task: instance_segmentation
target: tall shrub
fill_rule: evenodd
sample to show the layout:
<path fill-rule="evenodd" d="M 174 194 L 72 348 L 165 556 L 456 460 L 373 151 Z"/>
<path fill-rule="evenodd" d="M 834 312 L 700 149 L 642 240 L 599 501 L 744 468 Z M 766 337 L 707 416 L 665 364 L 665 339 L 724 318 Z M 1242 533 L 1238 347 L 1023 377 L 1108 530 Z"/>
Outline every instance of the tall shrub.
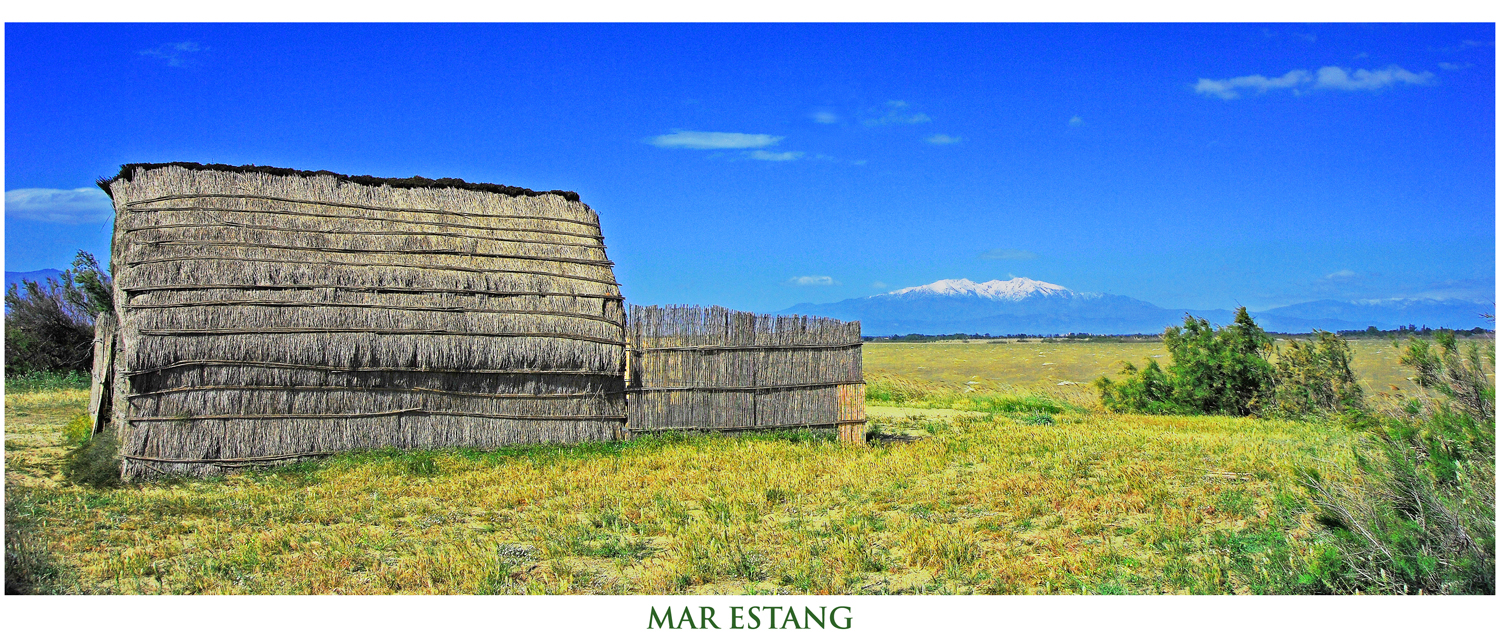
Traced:
<path fill-rule="evenodd" d="M 1416 369 L 1416 381 L 1420 387 L 1437 391 L 1459 407 L 1461 412 L 1474 417 L 1481 422 L 1493 423 L 1495 416 L 1495 387 L 1486 374 L 1485 359 L 1489 361 L 1489 370 L 1494 370 L 1495 356 L 1492 343 L 1489 351 L 1482 350 L 1480 342 L 1469 342 L 1466 348 L 1460 348 L 1453 331 L 1438 331 L 1433 344 L 1421 339 L 1411 339 L 1400 363 Z"/>
<path fill-rule="evenodd" d="M 64 286 L 50 277 L 45 284 L 31 281 L 11 285 L 6 292 L 6 376 L 16 376 L 38 371 L 60 371 L 88 369 L 91 364 L 93 332 L 90 317 L 67 300 Z"/>
<path fill-rule="evenodd" d="M 1123 381 L 1117 383 L 1106 376 L 1094 381 L 1105 407 L 1112 410 L 1151 413 L 1212 414 L 1242 416 L 1260 411 L 1269 401 L 1274 383 L 1274 369 L 1267 357 L 1271 352 L 1272 340 L 1255 322 L 1244 307 L 1239 307 L 1233 324 L 1215 328 L 1208 320 L 1187 315 L 1182 326 L 1169 327 L 1163 334 L 1163 341 L 1171 356 L 1171 363 L 1165 371 L 1153 362 L 1140 370 L 1126 363 Z"/>
<path fill-rule="evenodd" d="M 90 253 L 79 251 L 71 269 L 64 271 L 59 278 L 49 278 L 44 282 L 25 281 L 19 285 L 10 285 L 5 294 L 6 320 L 5 352 L 7 377 L 31 373 L 88 370 L 92 364 L 93 319 L 101 312 L 112 309 L 111 279 Z"/>
<path fill-rule="evenodd" d="M 70 270 L 65 271 L 62 275 L 64 282 L 68 284 L 64 291 L 69 303 L 85 311 L 91 318 L 96 318 L 100 312 L 114 312 L 112 278 L 91 253 L 80 250 L 75 257 Z"/>
<path fill-rule="evenodd" d="M 1495 452 L 1494 385 L 1486 375 L 1485 360 L 1493 371 L 1495 360 L 1493 345 L 1486 351 L 1476 342 L 1461 350 L 1452 334 L 1439 332 L 1434 345 L 1418 338 L 1409 342 L 1400 362 L 1415 368 L 1417 385 L 1440 395 L 1436 403 L 1411 398 L 1397 414 L 1364 417 L 1370 448 L 1356 461 L 1363 478 L 1360 484 L 1339 483 L 1310 472 L 1306 480 L 1322 521 L 1333 530 L 1344 566 L 1334 579 L 1354 591 L 1495 594 Z"/>
<path fill-rule="evenodd" d="M 1363 391 L 1352 370 L 1352 352 L 1346 340 L 1330 332 L 1318 331 L 1307 341 L 1292 340 L 1277 350 L 1274 381 L 1274 403 L 1276 413 L 1295 416 L 1332 413 L 1363 408 Z"/>

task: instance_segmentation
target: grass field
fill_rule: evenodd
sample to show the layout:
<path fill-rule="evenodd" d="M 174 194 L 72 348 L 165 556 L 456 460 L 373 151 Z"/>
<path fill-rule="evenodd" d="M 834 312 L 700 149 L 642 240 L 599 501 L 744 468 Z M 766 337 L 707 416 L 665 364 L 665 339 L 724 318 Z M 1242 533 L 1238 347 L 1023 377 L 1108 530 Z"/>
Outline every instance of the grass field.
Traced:
<path fill-rule="evenodd" d="M 1127 361 L 1139 366 L 1153 359 L 1165 366 L 1171 359 L 1162 342 L 1093 343 L 1083 342 L 1042 343 L 1036 338 L 1023 343 L 1013 342 L 869 343 L 863 351 L 866 371 L 885 372 L 939 383 L 964 384 L 974 380 L 976 389 L 995 389 L 1067 387 L 1069 382 L 1085 386 L 1100 376 L 1117 377 L 1121 362 Z M 1367 392 L 1391 391 L 1393 384 L 1404 393 L 1414 392 L 1415 386 L 1407 378 L 1412 372 L 1399 365 L 1399 348 L 1393 347 L 1390 340 L 1350 340 L 1354 353 L 1354 365 L 1358 379 Z"/>
<path fill-rule="evenodd" d="M 78 381 L 8 386 L 5 403 L 7 589 L 60 593 L 1282 593 L 1317 591 L 1325 534 L 1308 513 L 1299 473 L 1308 467 L 1346 478 L 1357 434 L 1336 423 L 1202 417 L 1150 417 L 1102 413 L 1087 385 L 1057 386 L 1059 380 L 1086 382 L 1122 359 L 1143 360 L 1161 352 L 1159 344 L 1084 344 L 869 345 L 866 354 L 874 432 L 921 436 L 920 440 L 851 447 L 812 432 L 756 436 L 648 438 L 615 444 L 427 453 L 368 452 L 206 481 L 172 481 L 103 490 L 74 484 L 63 478 L 64 426 L 81 412 L 88 396 Z M 1360 343 L 1355 364 L 1365 381 L 1405 381 L 1388 346 Z"/>
<path fill-rule="evenodd" d="M 1304 575 L 1318 553 L 1318 531 L 1304 510 L 1296 474 L 1298 466 L 1346 464 L 1352 436 L 1338 427 L 1251 419 L 1110 416 L 1025 397 L 991 397 L 986 411 L 946 417 L 877 420 L 876 430 L 923 434 L 919 442 L 850 447 L 811 433 L 735 438 L 648 438 L 621 444 L 521 449 L 500 452 L 366 453 L 209 481 L 175 481 L 109 490 L 69 484 L 60 475 L 62 427 L 87 400 L 81 389 L 14 392 L 6 395 L 7 575 L 31 591 L 82 593 L 1027 593 L 1292 592 L 1315 588 Z"/>

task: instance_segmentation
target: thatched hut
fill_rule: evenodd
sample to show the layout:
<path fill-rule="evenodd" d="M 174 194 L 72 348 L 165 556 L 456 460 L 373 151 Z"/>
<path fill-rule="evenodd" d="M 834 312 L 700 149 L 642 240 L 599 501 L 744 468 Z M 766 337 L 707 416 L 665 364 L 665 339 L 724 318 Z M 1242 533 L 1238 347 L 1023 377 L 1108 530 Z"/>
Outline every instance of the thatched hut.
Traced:
<path fill-rule="evenodd" d="M 125 479 L 169 474 L 208 475 L 233 467 L 289 461 L 350 449 L 480 447 L 620 438 L 625 415 L 623 388 L 624 310 L 595 212 L 570 192 L 546 192 L 455 180 L 385 179 L 269 168 L 177 163 L 129 166 L 100 185 L 113 197 L 117 214 L 112 255 L 118 327 L 112 418 L 121 443 Z"/>

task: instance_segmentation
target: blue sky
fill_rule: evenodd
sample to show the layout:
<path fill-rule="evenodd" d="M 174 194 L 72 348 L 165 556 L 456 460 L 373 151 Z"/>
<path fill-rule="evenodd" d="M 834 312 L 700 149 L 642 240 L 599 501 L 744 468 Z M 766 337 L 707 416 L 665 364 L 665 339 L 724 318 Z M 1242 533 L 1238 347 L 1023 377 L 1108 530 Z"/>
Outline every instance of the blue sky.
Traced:
<path fill-rule="evenodd" d="M 79 248 L 108 255 L 108 202 L 91 182 L 128 162 L 189 161 L 268 165 L 395 177 L 417 175 L 576 191 L 598 212 L 626 297 L 640 304 L 703 303 L 760 311 L 868 295 L 945 278 L 992 279 L 1025 276 L 1081 290 L 1128 295 L 1168 307 L 1260 309 L 1311 300 L 1434 296 L 1493 301 L 1495 288 L 1495 74 L 1494 25 L 268 25 L 6 25 L 6 271 L 62 268 Z"/>

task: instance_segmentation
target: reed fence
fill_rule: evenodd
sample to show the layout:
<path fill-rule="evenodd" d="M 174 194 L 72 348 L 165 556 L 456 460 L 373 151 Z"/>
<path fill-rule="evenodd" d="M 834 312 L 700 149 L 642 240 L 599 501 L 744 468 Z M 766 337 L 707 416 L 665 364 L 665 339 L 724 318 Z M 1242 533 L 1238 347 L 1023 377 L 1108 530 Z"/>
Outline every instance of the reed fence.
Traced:
<path fill-rule="evenodd" d="M 631 306 L 627 331 L 628 352 L 628 434 L 686 430 L 727 432 L 802 427 L 837 429 L 842 441 L 863 442 L 865 419 L 860 324 L 816 317 L 764 315 L 713 307 L 685 306 L 649 307 Z"/>

